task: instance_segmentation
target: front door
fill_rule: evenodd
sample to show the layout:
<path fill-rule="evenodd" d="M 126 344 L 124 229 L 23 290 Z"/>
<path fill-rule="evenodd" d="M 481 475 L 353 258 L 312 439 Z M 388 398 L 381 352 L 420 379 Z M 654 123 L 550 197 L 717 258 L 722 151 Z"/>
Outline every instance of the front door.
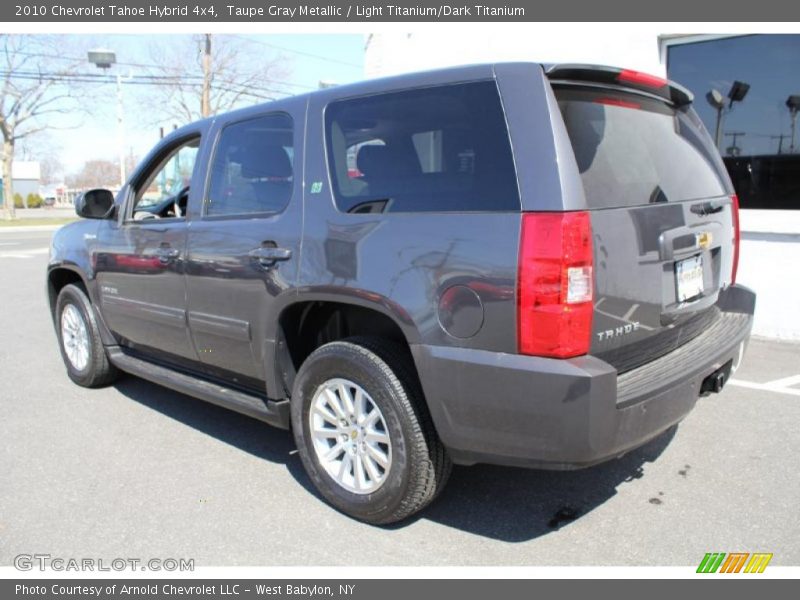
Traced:
<path fill-rule="evenodd" d="M 302 220 L 302 128 L 304 103 L 300 103 L 296 114 L 291 110 L 267 113 L 216 124 L 214 134 L 217 140 L 210 163 L 206 194 L 197 215 L 193 213 L 187 241 L 187 277 L 188 321 L 199 357 L 209 373 L 243 386 L 264 390 L 266 356 L 270 356 L 275 339 L 275 325 L 280 308 L 288 301 L 297 276 Z"/>
<path fill-rule="evenodd" d="M 197 361 L 187 328 L 184 274 L 187 226 L 185 215 L 189 195 L 194 193 L 192 182 L 200 139 L 199 134 L 189 134 L 173 143 L 168 143 L 134 176 L 118 221 L 107 229 L 101 230 L 96 258 L 96 274 L 102 311 L 109 327 L 121 345 L 138 353 L 170 362 Z"/>

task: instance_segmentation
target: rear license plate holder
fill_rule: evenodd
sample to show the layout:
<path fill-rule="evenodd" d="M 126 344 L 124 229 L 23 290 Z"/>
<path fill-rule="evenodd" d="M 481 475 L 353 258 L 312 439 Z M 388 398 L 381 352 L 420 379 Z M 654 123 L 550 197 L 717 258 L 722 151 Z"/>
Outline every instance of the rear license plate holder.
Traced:
<path fill-rule="evenodd" d="M 689 258 L 675 262 L 675 272 L 677 296 L 678 302 L 684 302 L 692 300 L 702 295 L 704 290 L 703 264 L 702 255 L 697 255 Z"/>

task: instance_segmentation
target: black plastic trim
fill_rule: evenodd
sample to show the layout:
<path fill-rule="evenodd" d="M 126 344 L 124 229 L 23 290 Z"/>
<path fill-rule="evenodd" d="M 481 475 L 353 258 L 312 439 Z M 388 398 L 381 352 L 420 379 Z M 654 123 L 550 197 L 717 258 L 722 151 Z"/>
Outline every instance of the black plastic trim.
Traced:
<path fill-rule="evenodd" d="M 250 394 L 187 374 L 132 356 L 119 347 L 107 348 L 109 359 L 116 367 L 126 372 L 174 390 L 255 418 L 283 429 L 290 429 L 289 400 L 276 401 Z"/>

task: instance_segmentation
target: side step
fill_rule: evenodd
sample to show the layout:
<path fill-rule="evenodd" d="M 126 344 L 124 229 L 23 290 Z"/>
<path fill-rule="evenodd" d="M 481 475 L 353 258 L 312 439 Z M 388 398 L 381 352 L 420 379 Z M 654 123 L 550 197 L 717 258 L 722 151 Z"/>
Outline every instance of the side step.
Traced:
<path fill-rule="evenodd" d="M 283 429 L 289 429 L 290 421 L 289 400 L 275 401 L 242 392 L 143 360 L 125 353 L 118 347 L 106 348 L 110 362 L 123 371 L 171 389 L 238 412 L 263 421 Z"/>

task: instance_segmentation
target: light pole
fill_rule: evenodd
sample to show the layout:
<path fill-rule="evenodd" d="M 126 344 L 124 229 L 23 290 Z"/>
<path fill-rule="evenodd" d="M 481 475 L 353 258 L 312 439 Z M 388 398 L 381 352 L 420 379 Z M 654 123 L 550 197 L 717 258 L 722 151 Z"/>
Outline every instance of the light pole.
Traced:
<path fill-rule="evenodd" d="M 123 81 L 121 76 L 118 72 L 116 75 L 117 109 L 117 128 L 119 159 L 120 189 L 124 186 L 126 179 L 125 155 L 124 114 L 124 108 L 122 86 Z M 102 49 L 88 51 L 88 60 L 96 66 L 105 71 L 116 63 L 116 57 L 113 51 Z"/>
<path fill-rule="evenodd" d="M 795 147 L 796 125 L 798 112 L 800 109 L 800 95 L 790 95 L 786 102 L 786 106 L 789 108 L 791 117 L 791 134 L 790 153 L 795 153 Z"/>
<path fill-rule="evenodd" d="M 721 132 L 723 112 L 725 102 L 721 93 L 717 89 L 712 89 L 707 93 L 706 98 L 708 102 L 716 111 L 716 123 L 714 141 L 719 150 L 721 146 Z"/>
<path fill-rule="evenodd" d="M 722 140 L 722 125 L 725 108 L 725 99 L 721 93 L 715 89 L 711 89 L 706 95 L 707 102 L 716 110 L 715 142 L 718 148 L 721 152 Z M 749 84 L 739 81 L 734 81 L 729 91 L 727 96 L 729 100 L 727 112 L 730 112 L 734 103 L 743 101 L 750 88 Z"/>

